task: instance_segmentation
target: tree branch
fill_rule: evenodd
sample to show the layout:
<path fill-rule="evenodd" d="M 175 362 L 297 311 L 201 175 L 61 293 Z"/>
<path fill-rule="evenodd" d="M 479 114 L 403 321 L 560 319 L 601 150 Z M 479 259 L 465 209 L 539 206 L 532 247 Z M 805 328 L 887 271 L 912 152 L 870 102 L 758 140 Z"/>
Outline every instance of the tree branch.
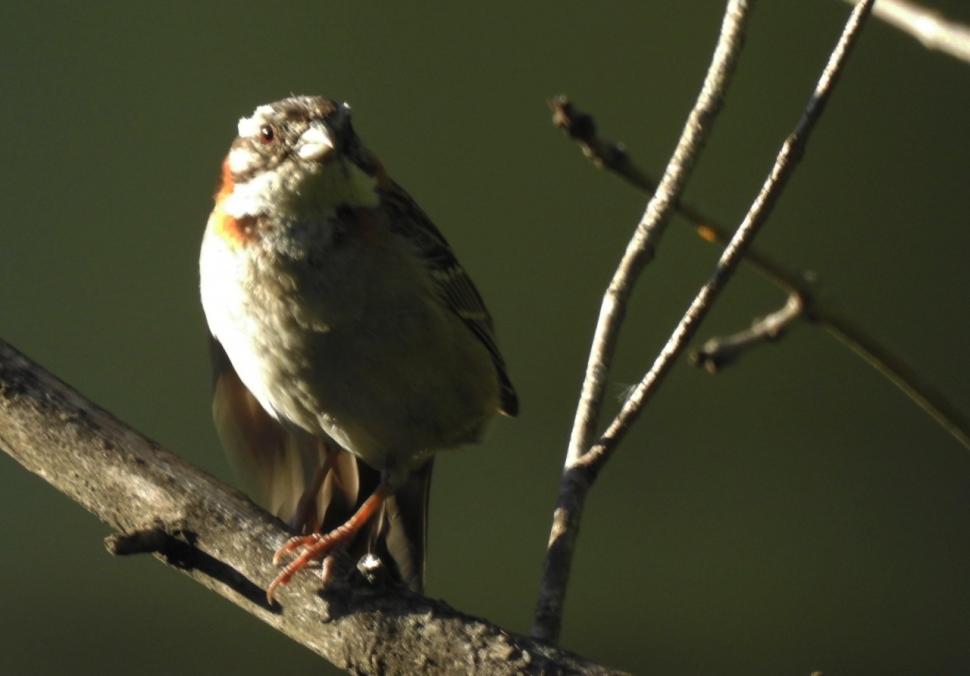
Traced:
<path fill-rule="evenodd" d="M 677 357 L 684 349 L 735 270 L 749 244 L 766 220 L 803 154 L 806 143 L 823 111 L 828 99 L 874 0 L 865 0 L 854 9 L 835 47 L 801 118 L 778 152 L 774 165 L 744 219 L 723 252 L 711 277 L 697 294 L 650 369 L 630 394 L 621 409 L 598 442 L 581 458 L 576 469 L 582 469 L 589 477 L 589 483 L 595 478 L 665 378 Z"/>
<path fill-rule="evenodd" d="M 532 632 L 538 638 L 555 641 L 559 636 L 566 587 L 583 503 L 588 485 L 585 476 L 574 471 L 595 436 L 611 361 L 614 354 L 627 303 L 642 269 L 650 260 L 719 109 L 743 41 L 743 32 L 749 9 L 748 0 L 730 0 L 727 5 L 715 51 L 701 90 L 663 177 L 631 239 L 603 298 L 577 410 L 574 420 L 545 559 Z"/>
<path fill-rule="evenodd" d="M 554 647 L 506 631 L 479 618 L 466 615 L 439 601 L 397 590 L 376 589 L 357 579 L 333 584 L 321 593 L 310 576 L 301 576 L 288 586 L 284 607 L 267 605 L 263 590 L 276 572 L 270 564 L 273 552 L 289 535 L 280 523 L 241 495 L 137 433 L 0 340 L 0 447 L 31 472 L 40 476 L 119 532 L 105 542 L 115 554 L 154 552 L 156 556 L 341 668 L 358 673 L 617 673 Z"/>
<path fill-rule="evenodd" d="M 879 0 L 874 7 L 873 14 L 880 19 L 915 38 L 927 49 L 940 51 L 970 64 L 970 27 L 948 19 L 938 12 L 928 9 L 908 0 Z M 844 0 L 850 4 L 857 4 L 860 0 Z"/>
<path fill-rule="evenodd" d="M 814 286 L 803 272 L 794 270 L 753 245 L 745 251 L 744 261 L 789 295 L 799 297 L 803 307 L 801 314 L 807 321 L 822 328 L 856 354 L 889 381 L 964 447 L 970 450 L 970 421 L 941 393 L 917 374 L 904 359 L 816 295 Z M 582 151 L 597 167 L 611 171 L 639 189 L 651 193 L 655 184 L 651 178 L 637 167 L 624 147 L 599 135 L 593 117 L 579 109 L 564 95 L 549 101 L 553 112 L 553 123 L 579 144 Z M 729 241 L 731 234 L 727 228 L 688 203 L 679 200 L 675 209 L 693 225 L 697 235 L 706 242 L 723 245 Z M 700 365 L 710 365 L 701 360 Z"/>

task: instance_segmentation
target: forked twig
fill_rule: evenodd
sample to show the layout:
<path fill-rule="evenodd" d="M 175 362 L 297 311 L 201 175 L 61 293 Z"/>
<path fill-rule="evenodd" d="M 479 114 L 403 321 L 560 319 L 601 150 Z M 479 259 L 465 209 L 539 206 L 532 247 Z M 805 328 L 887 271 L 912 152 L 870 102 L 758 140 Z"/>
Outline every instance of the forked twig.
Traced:
<path fill-rule="evenodd" d="M 749 11 L 748 0 L 729 0 L 715 51 L 701 90 L 663 177 L 631 239 L 603 299 L 572 431 L 546 555 L 532 630 L 533 635 L 553 642 L 559 635 L 564 597 L 579 520 L 588 484 L 584 474 L 573 471 L 595 436 L 607 381 L 607 375 L 630 294 L 642 268 L 652 256 L 657 242 L 667 223 L 721 103 L 743 42 L 743 31 Z"/>
<path fill-rule="evenodd" d="M 629 430 L 709 310 L 767 217 L 804 151 L 804 146 L 822 112 L 865 18 L 871 9 L 874 0 L 867 0 L 858 5 L 852 13 L 800 120 L 779 151 L 774 165 L 747 214 L 725 249 L 710 279 L 700 290 L 652 366 L 632 392 L 601 438 L 593 445 L 574 454 L 572 438 L 553 522 L 553 530 L 544 565 L 544 574 L 533 634 L 551 639 L 558 635 L 571 555 L 574 548 L 582 506 L 589 488 L 615 448 Z M 614 316 L 622 316 L 623 305 L 614 306 L 616 299 L 626 300 L 629 288 L 621 295 L 612 283 L 603 302 L 609 313 L 602 312 L 596 334 L 600 337 L 602 323 Z M 594 338 L 594 351 L 590 364 L 596 371 L 595 376 L 603 378 L 608 362 L 593 364 L 596 354 Z M 577 416 L 574 432 L 579 427 L 584 430 L 588 423 Z M 667 178 L 666 174 L 650 204 L 655 202 Z M 594 424 L 599 401 L 594 401 L 596 409 L 588 413 Z M 743 17 L 746 5 L 732 7 Z M 585 385 L 580 414 L 587 399 Z M 631 285 L 636 276 L 622 279 Z M 726 16 L 725 26 L 732 22 Z"/>
<path fill-rule="evenodd" d="M 868 15 L 874 0 L 866 0 L 859 3 L 853 11 L 827 64 L 800 120 L 779 151 L 772 169 L 738 229 L 725 248 L 710 279 L 699 291 L 650 369 L 632 392 L 599 441 L 584 454 L 579 463 L 590 473 L 595 476 L 657 389 L 677 357 L 683 350 L 741 260 L 749 243 L 761 228 L 802 156 L 808 139 L 823 111 L 852 46 L 859 34 L 864 17 Z"/>

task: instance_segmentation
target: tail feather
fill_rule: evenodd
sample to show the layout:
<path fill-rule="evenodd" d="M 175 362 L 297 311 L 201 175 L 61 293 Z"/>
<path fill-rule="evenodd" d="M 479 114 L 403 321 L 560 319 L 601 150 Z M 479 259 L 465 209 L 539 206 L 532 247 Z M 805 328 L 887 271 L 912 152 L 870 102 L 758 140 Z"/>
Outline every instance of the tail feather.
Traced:
<path fill-rule="evenodd" d="M 392 563 L 396 569 L 396 576 L 412 590 L 422 592 L 427 554 L 427 531 L 428 509 L 433 460 L 429 461 L 411 474 L 405 484 L 386 500 L 380 519 L 368 537 L 368 549 L 386 563 Z"/>

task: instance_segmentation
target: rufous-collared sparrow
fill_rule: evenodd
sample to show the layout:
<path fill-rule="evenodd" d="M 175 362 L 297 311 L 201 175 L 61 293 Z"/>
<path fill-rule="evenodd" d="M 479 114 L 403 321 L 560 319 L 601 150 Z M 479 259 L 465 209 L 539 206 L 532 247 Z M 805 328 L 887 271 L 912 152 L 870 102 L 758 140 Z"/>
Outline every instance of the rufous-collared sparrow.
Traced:
<path fill-rule="evenodd" d="M 517 398 L 495 340 L 492 320 L 475 286 L 436 227 L 361 142 L 351 126 L 349 106 L 320 97 L 292 97 L 259 108 L 238 123 L 238 133 L 223 164 L 222 177 L 202 243 L 200 265 L 202 302 L 212 340 L 215 380 L 213 412 L 220 439 L 255 499 L 301 534 L 281 547 L 273 561 L 294 557 L 267 589 L 267 598 L 307 563 L 339 546 L 375 553 L 410 588 L 421 590 L 426 538 L 426 511 L 433 452 L 478 440 L 487 421 L 496 413 L 517 414 Z"/>

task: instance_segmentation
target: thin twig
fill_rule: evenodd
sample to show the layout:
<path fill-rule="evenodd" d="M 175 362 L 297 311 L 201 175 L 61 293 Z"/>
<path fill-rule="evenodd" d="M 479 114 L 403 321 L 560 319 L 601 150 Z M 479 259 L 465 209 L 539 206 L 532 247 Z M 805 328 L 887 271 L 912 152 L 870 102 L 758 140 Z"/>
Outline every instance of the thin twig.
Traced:
<path fill-rule="evenodd" d="M 804 273 L 794 270 L 753 245 L 746 250 L 743 260 L 788 294 L 799 297 L 803 305 L 802 315 L 808 322 L 820 327 L 845 345 L 894 385 L 964 447 L 970 450 L 970 422 L 946 397 L 918 375 L 901 357 L 817 296 L 814 286 Z M 649 193 L 653 191 L 654 181 L 641 170 L 622 146 L 599 135 L 593 117 L 577 108 L 566 96 L 559 96 L 549 102 L 553 112 L 553 122 L 579 144 L 583 152 L 597 167 L 611 171 L 635 187 Z M 690 204 L 680 200 L 676 206 L 677 211 L 692 225 L 700 238 L 712 244 L 726 244 L 732 235 L 728 229 Z"/>
<path fill-rule="evenodd" d="M 566 96 L 561 95 L 549 100 L 553 123 L 577 143 L 585 156 L 598 168 L 611 171 L 635 187 L 648 194 L 653 194 L 656 185 L 655 181 L 638 167 L 623 145 L 600 136 L 593 117 L 575 106 Z M 796 293 L 810 299 L 815 296 L 804 274 L 794 271 L 753 246 L 746 251 L 745 260 L 787 293 Z M 674 209 L 693 226 L 697 235 L 708 243 L 726 244 L 733 234 L 730 230 L 689 203 L 678 199 Z"/>
<path fill-rule="evenodd" d="M 924 380 L 897 355 L 873 338 L 846 316 L 832 308 L 816 304 L 814 308 L 806 309 L 808 318 L 818 324 L 890 381 L 965 448 L 970 450 L 970 424 L 960 411 L 941 393 Z"/>
<path fill-rule="evenodd" d="M 585 475 L 572 471 L 592 441 L 597 428 L 609 370 L 627 303 L 642 267 L 650 260 L 719 109 L 743 41 L 743 31 L 749 10 L 748 0 L 729 0 L 725 13 L 717 45 L 700 93 L 661 181 L 632 237 L 603 298 L 570 440 L 542 574 L 532 633 L 536 637 L 552 641 L 557 639 L 560 631 L 565 592 L 583 503 L 588 485 Z"/>
<path fill-rule="evenodd" d="M 927 49 L 940 51 L 954 57 L 970 63 L 970 27 L 947 18 L 937 11 L 928 9 L 908 0 L 878 0 L 872 13 L 880 19 L 915 38 Z M 857 4 L 860 0 L 844 0 L 850 4 Z"/>
<path fill-rule="evenodd" d="M 650 369 L 631 393 L 601 438 L 581 459 L 582 468 L 592 476 L 596 476 L 664 379 L 678 356 L 684 349 L 742 259 L 745 251 L 768 217 L 803 154 L 808 139 L 821 115 L 864 21 L 871 10 L 874 0 L 866 0 L 855 7 L 823 71 L 804 112 L 794 130 L 787 138 L 778 153 L 774 165 L 745 217 L 723 252 L 711 277 L 697 294 Z"/>
<path fill-rule="evenodd" d="M 264 588 L 277 571 L 270 563 L 274 550 L 289 537 L 282 524 L 238 493 L 139 434 L 0 340 L 0 448 L 29 470 L 43 478 L 120 533 L 105 542 L 111 552 L 118 554 L 151 553 L 341 668 L 355 673 L 398 674 L 429 673 L 615 673 L 601 666 L 529 638 L 512 634 L 486 621 L 462 613 L 439 601 L 395 589 L 373 588 L 359 580 L 336 581 L 323 593 L 310 574 L 293 581 L 282 599 L 284 606 L 266 604 Z"/>
<path fill-rule="evenodd" d="M 781 337 L 793 323 L 803 315 L 804 306 L 798 294 L 791 294 L 781 308 L 767 315 L 755 319 L 748 328 L 731 335 L 708 339 L 701 348 L 691 353 L 690 358 L 691 363 L 713 373 L 734 362 L 746 351 L 758 345 L 774 341 Z"/>

